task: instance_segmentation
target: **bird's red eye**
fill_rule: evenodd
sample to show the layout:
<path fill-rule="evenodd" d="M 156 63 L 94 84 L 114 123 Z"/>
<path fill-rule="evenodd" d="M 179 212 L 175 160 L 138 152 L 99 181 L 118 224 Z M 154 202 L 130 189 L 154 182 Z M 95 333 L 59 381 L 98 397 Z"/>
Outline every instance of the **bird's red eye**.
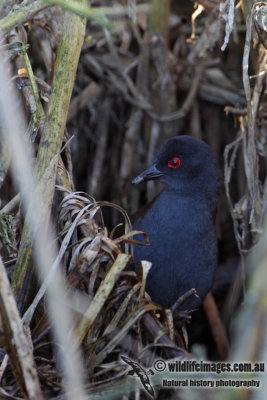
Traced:
<path fill-rule="evenodd" d="M 168 163 L 168 167 L 173 168 L 178 168 L 180 166 L 181 162 L 179 158 L 177 157 L 175 157 L 171 159 Z"/>

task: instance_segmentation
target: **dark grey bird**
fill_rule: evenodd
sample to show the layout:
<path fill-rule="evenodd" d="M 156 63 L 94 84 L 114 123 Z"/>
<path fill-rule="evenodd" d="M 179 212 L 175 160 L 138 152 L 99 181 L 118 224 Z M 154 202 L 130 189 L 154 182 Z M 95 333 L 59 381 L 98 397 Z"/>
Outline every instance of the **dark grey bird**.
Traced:
<path fill-rule="evenodd" d="M 195 287 L 198 297 L 192 295 L 180 305 L 179 310 L 192 310 L 200 305 L 212 285 L 214 272 L 217 264 L 217 242 L 214 222 L 218 198 L 221 185 L 221 174 L 215 157 L 209 145 L 190 136 L 185 135 L 171 138 L 164 143 L 157 154 L 154 164 L 135 178 L 131 183 L 136 184 L 150 180 L 160 180 L 164 185 L 163 191 L 139 213 L 133 225 L 134 229 L 145 231 L 149 235 L 150 245 L 146 247 L 136 246 L 134 252 L 136 264 L 141 260 L 147 260 L 153 263 L 148 275 L 146 289 L 153 301 L 166 308 L 170 308 L 179 298 L 191 289 Z"/>

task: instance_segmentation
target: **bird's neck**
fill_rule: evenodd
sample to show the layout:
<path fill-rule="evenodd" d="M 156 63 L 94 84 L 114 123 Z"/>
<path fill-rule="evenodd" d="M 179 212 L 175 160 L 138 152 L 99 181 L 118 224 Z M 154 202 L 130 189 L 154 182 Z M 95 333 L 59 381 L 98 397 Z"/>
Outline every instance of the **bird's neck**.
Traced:
<path fill-rule="evenodd" d="M 188 187 L 183 189 L 166 186 L 161 195 L 160 196 L 159 201 L 163 202 L 166 207 L 177 207 L 178 205 L 183 207 L 183 209 L 187 209 L 191 208 L 201 210 L 205 210 L 213 212 L 216 207 L 217 199 L 215 195 L 209 193 L 205 190 L 199 188 L 199 190 L 195 187 Z"/>

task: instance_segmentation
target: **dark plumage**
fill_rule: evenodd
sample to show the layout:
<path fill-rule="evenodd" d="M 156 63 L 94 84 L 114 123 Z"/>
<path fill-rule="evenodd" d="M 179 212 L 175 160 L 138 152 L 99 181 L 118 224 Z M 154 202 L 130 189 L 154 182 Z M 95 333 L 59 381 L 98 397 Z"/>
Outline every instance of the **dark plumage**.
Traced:
<path fill-rule="evenodd" d="M 147 279 L 147 290 L 153 301 L 167 308 L 171 307 L 178 298 L 192 288 L 196 288 L 199 298 L 192 296 L 180 306 L 181 310 L 196 308 L 200 304 L 211 287 L 215 268 L 217 264 L 217 244 L 214 219 L 221 181 L 219 169 L 214 155 L 211 149 L 206 143 L 189 136 L 177 136 L 167 140 L 160 149 L 152 167 L 142 173 L 133 180 L 134 185 L 151 179 L 159 179 L 164 185 L 164 190 L 151 203 L 143 215 L 134 222 L 134 229 L 145 231 L 149 235 L 150 243 L 148 247 L 135 246 L 135 255 L 136 265 L 141 260 L 148 260 L 153 263 Z"/>

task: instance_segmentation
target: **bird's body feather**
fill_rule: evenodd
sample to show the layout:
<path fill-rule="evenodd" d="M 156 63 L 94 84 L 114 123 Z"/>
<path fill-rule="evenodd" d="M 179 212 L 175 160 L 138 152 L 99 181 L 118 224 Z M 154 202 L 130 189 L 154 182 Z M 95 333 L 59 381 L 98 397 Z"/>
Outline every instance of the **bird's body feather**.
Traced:
<path fill-rule="evenodd" d="M 144 218 L 140 218 L 134 223 L 134 228 L 147 232 L 151 245 L 147 247 L 135 247 L 135 259 L 137 263 L 145 258 L 153 263 L 147 282 L 147 290 L 154 301 L 165 307 L 169 307 L 183 294 L 194 287 L 197 291 L 199 298 L 193 297 L 183 304 L 183 308 L 192 308 L 197 306 L 211 287 L 215 267 L 217 260 L 217 251 L 215 227 L 210 213 L 198 204 L 195 204 L 194 199 L 167 195 L 163 193 L 152 205 L 149 213 Z"/>

